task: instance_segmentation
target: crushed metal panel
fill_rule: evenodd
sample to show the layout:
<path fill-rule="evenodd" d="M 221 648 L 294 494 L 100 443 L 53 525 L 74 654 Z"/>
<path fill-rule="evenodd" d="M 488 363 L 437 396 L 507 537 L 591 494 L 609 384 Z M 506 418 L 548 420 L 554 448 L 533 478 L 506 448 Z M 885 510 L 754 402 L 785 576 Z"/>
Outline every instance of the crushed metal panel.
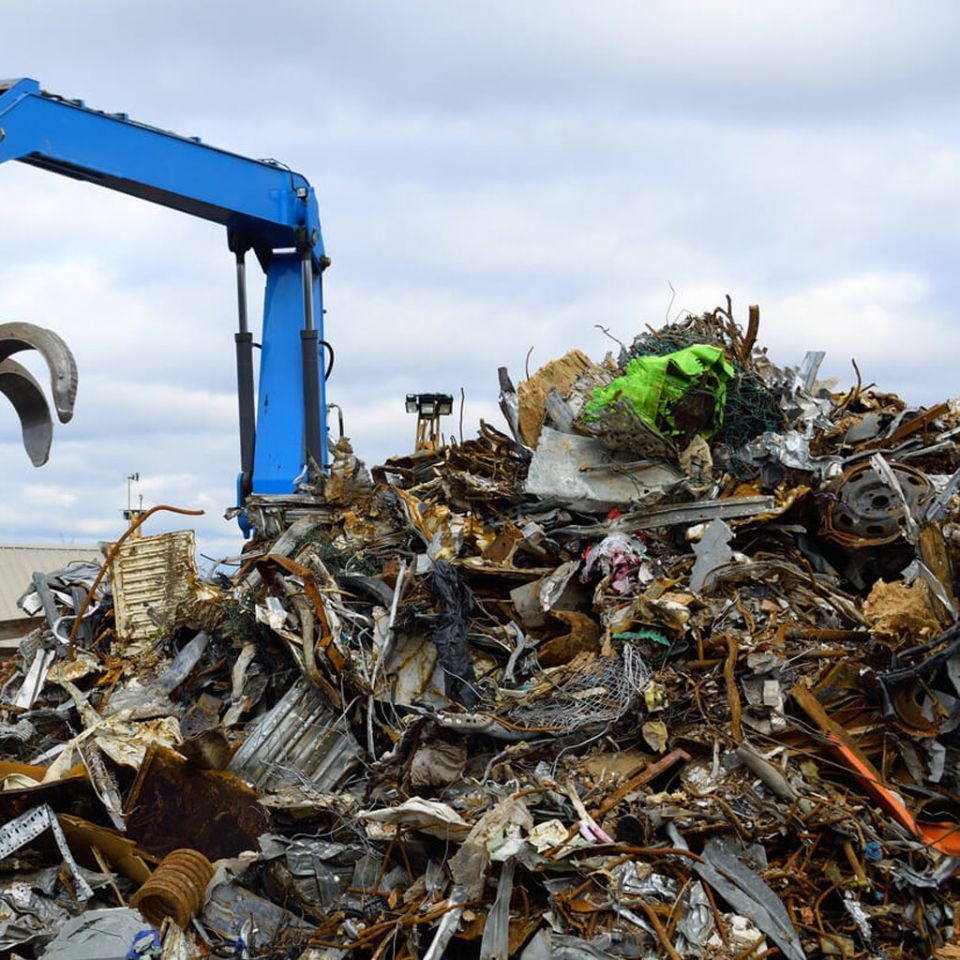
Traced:
<path fill-rule="evenodd" d="M 610 452 L 598 439 L 561 433 L 544 426 L 530 465 L 524 491 L 529 495 L 544 498 L 557 498 L 574 508 L 589 511 L 603 511 L 611 507 L 657 500 L 684 478 L 680 472 L 666 464 L 649 462 L 639 465 Z"/>
<path fill-rule="evenodd" d="M 379 701 L 405 705 L 422 704 L 443 708 L 448 702 L 444 692 L 444 673 L 436 646 L 430 638 L 400 633 L 388 654 L 386 661 L 377 678 L 375 694 Z"/>
<path fill-rule="evenodd" d="M 130 946 L 143 934 L 146 923 L 138 911 L 125 907 L 90 910 L 69 919 L 61 926 L 55 937 L 47 946 L 41 955 L 49 960 L 125 960 L 132 955 L 137 956 L 141 955 Z"/>
<path fill-rule="evenodd" d="M 290 688 L 272 709 L 257 721 L 231 762 L 229 769 L 262 792 L 271 792 L 307 781 L 321 791 L 333 791 L 357 763 L 361 754 L 360 748 L 341 716 L 313 684 L 304 678 Z"/>
<path fill-rule="evenodd" d="M 242 936 L 253 951 L 272 946 L 280 956 L 286 947 L 292 956 L 299 955 L 306 946 L 308 939 L 316 928 L 304 919 L 234 883 L 220 883 L 213 887 L 202 914 L 202 924 L 227 941 L 239 941 Z"/>
<path fill-rule="evenodd" d="M 322 497 L 314 497 L 303 494 L 291 495 L 276 495 L 254 494 L 247 498 L 243 510 L 250 524 L 257 529 L 259 535 L 268 538 L 274 538 L 279 536 L 296 522 L 303 520 L 313 520 L 328 524 L 333 521 L 333 512 Z"/>
<path fill-rule="evenodd" d="M 212 861 L 237 855 L 243 851 L 257 849 L 257 839 L 268 827 L 268 817 L 258 802 L 258 795 L 238 777 L 226 771 L 211 771 L 198 768 L 167 747 L 151 746 L 147 753 L 128 798 L 126 811 L 127 835 L 153 856 L 162 857 L 178 848 L 196 849 Z"/>
<path fill-rule="evenodd" d="M 117 637 L 123 642 L 123 652 L 128 655 L 147 648 L 159 631 L 175 626 L 177 607 L 192 595 L 197 578 L 195 534 L 191 529 L 129 540 L 121 546 L 111 566 Z"/>

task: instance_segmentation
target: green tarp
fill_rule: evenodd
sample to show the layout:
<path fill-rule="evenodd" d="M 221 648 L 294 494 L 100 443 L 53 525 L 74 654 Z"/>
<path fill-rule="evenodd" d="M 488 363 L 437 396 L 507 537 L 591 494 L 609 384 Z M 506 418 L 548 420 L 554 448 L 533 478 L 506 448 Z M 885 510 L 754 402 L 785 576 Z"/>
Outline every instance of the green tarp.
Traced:
<path fill-rule="evenodd" d="M 622 396 L 629 399 L 641 417 L 668 436 L 680 433 L 672 419 L 673 406 L 692 389 L 706 389 L 716 397 L 713 415 L 706 428 L 700 432 L 705 436 L 712 436 L 722 425 L 727 381 L 734 376 L 734 369 L 726 360 L 722 349 L 707 344 L 695 344 L 676 352 L 662 356 L 640 356 L 629 361 L 625 373 L 605 386 L 596 388 L 585 408 L 585 420 L 595 420 L 600 418 L 604 410 Z"/>

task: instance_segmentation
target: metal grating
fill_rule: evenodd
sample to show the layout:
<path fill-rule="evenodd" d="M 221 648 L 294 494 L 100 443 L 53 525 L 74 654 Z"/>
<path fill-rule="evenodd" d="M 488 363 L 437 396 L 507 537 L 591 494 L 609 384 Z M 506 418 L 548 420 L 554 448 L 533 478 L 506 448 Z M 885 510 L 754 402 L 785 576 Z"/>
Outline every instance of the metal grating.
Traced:
<path fill-rule="evenodd" d="M 126 652 L 131 652 L 131 647 L 144 647 L 174 622 L 177 607 L 192 594 L 197 579 L 195 534 L 191 529 L 126 541 L 120 549 L 111 567 L 117 636 L 124 643 Z"/>

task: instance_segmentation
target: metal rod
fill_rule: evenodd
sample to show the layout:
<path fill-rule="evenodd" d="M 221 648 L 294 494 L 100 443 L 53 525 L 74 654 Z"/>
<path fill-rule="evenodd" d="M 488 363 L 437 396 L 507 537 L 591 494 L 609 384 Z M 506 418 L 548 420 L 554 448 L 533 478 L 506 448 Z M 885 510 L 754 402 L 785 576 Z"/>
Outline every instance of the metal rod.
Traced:
<path fill-rule="evenodd" d="M 303 250 L 301 259 L 303 294 L 304 308 L 304 330 L 310 331 L 314 330 L 313 284 L 312 255 L 310 249 Z"/>
<path fill-rule="evenodd" d="M 344 422 L 343 411 L 339 404 L 333 403 L 327 403 L 327 410 L 329 411 L 335 409 L 338 415 L 339 433 L 338 439 L 342 439 L 344 435 Z"/>
<path fill-rule="evenodd" d="M 321 471 L 324 467 L 323 459 L 322 414 L 320 406 L 319 333 L 314 327 L 313 304 L 313 276 L 312 255 L 310 249 L 304 249 L 301 259 L 304 309 L 304 328 L 300 334 L 301 338 L 304 402 L 304 423 L 306 460 L 308 467 L 311 457 Z"/>
<path fill-rule="evenodd" d="M 235 334 L 240 444 L 241 473 L 238 490 L 240 505 L 251 491 L 254 459 L 256 427 L 253 364 L 253 338 L 248 326 L 245 268 L 245 254 L 237 252 L 236 256 L 237 266 L 237 280 L 239 332 Z"/>
<path fill-rule="evenodd" d="M 239 324 L 239 333 L 248 333 L 248 322 L 246 288 L 245 265 L 245 254 L 238 252 L 236 256 L 237 278 L 238 302 Z"/>

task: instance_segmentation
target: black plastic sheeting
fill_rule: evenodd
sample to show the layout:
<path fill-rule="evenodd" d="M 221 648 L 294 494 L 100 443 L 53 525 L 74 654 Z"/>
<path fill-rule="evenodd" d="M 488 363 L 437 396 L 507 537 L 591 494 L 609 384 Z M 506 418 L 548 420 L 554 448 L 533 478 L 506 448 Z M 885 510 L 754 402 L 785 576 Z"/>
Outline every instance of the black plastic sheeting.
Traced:
<path fill-rule="evenodd" d="M 469 709 L 476 705 L 479 699 L 476 687 L 476 678 L 467 644 L 468 618 L 475 605 L 473 595 L 469 587 L 462 581 L 456 568 L 446 561 L 437 561 L 428 579 L 428 586 L 443 606 L 443 612 L 436 617 L 432 638 L 439 651 L 440 661 L 445 673 L 447 696 Z"/>

